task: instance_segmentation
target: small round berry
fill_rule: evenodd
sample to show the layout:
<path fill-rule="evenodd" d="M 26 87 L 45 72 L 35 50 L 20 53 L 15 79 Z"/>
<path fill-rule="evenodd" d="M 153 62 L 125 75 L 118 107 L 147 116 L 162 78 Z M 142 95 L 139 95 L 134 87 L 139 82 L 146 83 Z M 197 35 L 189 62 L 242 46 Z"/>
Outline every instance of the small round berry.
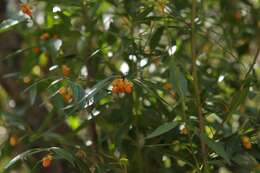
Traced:
<path fill-rule="evenodd" d="M 25 14 L 31 17 L 32 17 L 32 12 L 31 8 L 29 4 L 23 4 L 20 6 L 20 10 Z"/>
<path fill-rule="evenodd" d="M 168 91 L 172 90 L 173 88 L 172 84 L 170 83 L 165 83 L 163 86 L 164 89 Z"/>
<path fill-rule="evenodd" d="M 40 38 L 42 40 L 46 41 L 50 38 L 50 34 L 46 32 L 47 33 L 43 33 Z"/>
<path fill-rule="evenodd" d="M 16 146 L 17 142 L 17 137 L 14 135 L 13 134 L 10 138 L 9 142 L 11 146 L 14 146 L 12 147 Z"/>
<path fill-rule="evenodd" d="M 73 98 L 73 95 L 69 93 L 65 94 L 63 97 L 65 102 L 68 103 L 72 102 Z"/>
<path fill-rule="evenodd" d="M 242 139 L 242 143 L 244 147 L 244 148 L 249 149 L 253 148 L 252 147 L 252 145 L 249 137 L 245 136 L 243 136 Z"/>
<path fill-rule="evenodd" d="M 38 47 L 34 47 L 33 50 L 34 53 L 38 55 L 39 53 L 40 55 L 41 49 Z"/>
<path fill-rule="evenodd" d="M 187 128 L 185 127 L 181 129 L 180 134 L 184 135 L 188 135 L 189 132 Z"/>
<path fill-rule="evenodd" d="M 60 87 L 58 91 L 60 95 L 64 95 L 68 92 L 67 91 L 66 87 L 62 86 L 63 87 Z"/>
<path fill-rule="evenodd" d="M 130 94 L 132 91 L 132 86 L 129 84 L 124 87 L 126 88 L 124 88 L 126 93 Z"/>
<path fill-rule="evenodd" d="M 31 81 L 32 80 L 30 76 L 26 76 L 23 78 L 23 82 L 26 84 L 29 84 Z"/>
<path fill-rule="evenodd" d="M 42 160 L 42 165 L 45 169 L 46 168 L 50 166 L 53 159 L 53 156 L 51 154 L 47 154 L 49 155 L 44 156 Z"/>
<path fill-rule="evenodd" d="M 62 65 L 62 74 L 67 77 L 70 75 L 71 71 L 71 69 L 66 65 Z"/>
<path fill-rule="evenodd" d="M 112 93 L 118 93 L 119 92 L 119 88 L 117 86 L 113 86 L 112 89 Z"/>

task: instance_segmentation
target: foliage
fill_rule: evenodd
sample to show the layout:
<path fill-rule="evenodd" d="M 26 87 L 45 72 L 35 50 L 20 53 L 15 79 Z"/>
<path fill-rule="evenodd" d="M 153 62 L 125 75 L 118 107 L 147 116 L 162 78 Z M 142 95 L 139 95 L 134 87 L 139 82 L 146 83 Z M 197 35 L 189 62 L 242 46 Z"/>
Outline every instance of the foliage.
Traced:
<path fill-rule="evenodd" d="M 101 173 L 138 172 L 142 173 L 195 172 L 223 172 L 246 173 L 260 171 L 260 108 L 260 75 L 259 60 L 260 30 L 260 0 L 205 1 L 187 0 L 64 0 L 30 0 L 12 1 L 2 0 L 0 4 L 0 144 L 0 171 L 11 172 L 15 170 L 22 173 L 30 172 L 83 173 L 94 172 Z"/>

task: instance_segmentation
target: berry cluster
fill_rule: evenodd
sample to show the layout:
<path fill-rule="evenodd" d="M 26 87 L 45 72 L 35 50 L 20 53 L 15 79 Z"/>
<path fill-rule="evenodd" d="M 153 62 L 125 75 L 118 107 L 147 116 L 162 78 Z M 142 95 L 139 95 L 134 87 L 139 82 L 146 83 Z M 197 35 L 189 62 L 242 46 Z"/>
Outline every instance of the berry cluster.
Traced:
<path fill-rule="evenodd" d="M 169 92 L 173 99 L 176 99 L 176 92 L 173 91 L 173 85 L 170 83 L 168 82 L 164 84 L 163 87 L 165 90 Z"/>
<path fill-rule="evenodd" d="M 65 102 L 68 103 L 72 102 L 73 98 L 73 94 L 71 90 L 72 89 L 67 88 L 63 86 L 61 87 L 60 87 L 58 91 L 60 95 L 62 95 Z"/>
<path fill-rule="evenodd" d="M 62 65 L 61 69 L 62 71 L 63 76 L 68 77 L 71 73 L 71 69 L 66 65 Z"/>
<path fill-rule="evenodd" d="M 20 9 L 23 13 L 31 17 L 32 17 L 32 10 L 29 4 L 21 4 Z"/>
<path fill-rule="evenodd" d="M 132 82 L 131 82 L 126 79 L 123 79 L 119 78 L 121 79 L 116 79 L 112 81 L 112 93 L 126 93 L 130 94 L 131 93 L 133 89 L 133 85 Z"/>
<path fill-rule="evenodd" d="M 252 144 L 249 137 L 245 136 L 243 136 L 242 139 L 242 143 L 244 147 L 244 148 L 249 149 L 253 148 L 252 147 Z"/>

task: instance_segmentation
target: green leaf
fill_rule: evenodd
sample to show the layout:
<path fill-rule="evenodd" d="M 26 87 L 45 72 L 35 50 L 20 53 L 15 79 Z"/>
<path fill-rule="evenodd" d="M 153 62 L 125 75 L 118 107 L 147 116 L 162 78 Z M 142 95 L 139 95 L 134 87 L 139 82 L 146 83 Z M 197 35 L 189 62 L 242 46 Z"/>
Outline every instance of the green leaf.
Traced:
<path fill-rule="evenodd" d="M 0 61 L 4 61 L 8 59 L 12 58 L 25 52 L 30 49 L 32 48 L 25 48 L 23 49 L 19 49 L 14 52 L 13 52 L 5 57 L 0 59 Z"/>
<path fill-rule="evenodd" d="M 153 50 L 154 50 L 159 43 L 161 39 L 162 33 L 163 35 L 164 27 L 159 27 L 153 34 L 150 41 L 150 49 Z"/>
<path fill-rule="evenodd" d="M 70 81 L 70 85 L 75 87 L 73 88 L 72 89 L 74 94 L 76 93 L 77 98 L 72 104 L 65 107 L 64 110 L 69 109 L 73 107 L 75 108 L 73 109 L 72 109 L 71 113 L 85 106 L 87 102 L 88 103 L 92 98 L 94 101 L 98 101 L 95 97 L 106 87 L 110 84 L 111 80 L 115 78 L 115 76 L 109 76 L 96 84 L 91 88 L 87 94 L 83 91 L 82 87 L 81 89 L 77 88 L 81 86 L 76 87 L 75 84 L 74 85 L 72 81 Z"/>
<path fill-rule="evenodd" d="M 68 81 L 70 87 L 71 87 L 73 94 L 73 102 L 79 106 L 80 107 L 84 107 L 85 103 L 86 102 L 80 102 L 81 99 L 84 98 L 85 94 L 85 92 L 83 88 L 78 84 L 72 81 Z"/>
<path fill-rule="evenodd" d="M 240 91 L 236 92 L 236 93 L 233 98 L 231 102 L 230 108 L 228 114 L 227 113 L 226 118 L 224 122 L 226 122 L 230 120 L 233 114 L 237 109 L 239 106 L 240 105 L 244 102 L 247 97 L 249 91 L 249 87 L 244 88 L 242 91 Z"/>
<path fill-rule="evenodd" d="M 173 85 L 174 88 L 178 94 L 181 98 L 187 95 L 188 91 L 188 88 L 187 81 L 184 75 L 181 71 L 179 67 L 177 65 L 175 58 L 172 58 L 170 65 L 170 80 Z"/>
<path fill-rule="evenodd" d="M 75 162 L 74 164 L 75 159 L 73 155 L 71 153 L 64 149 L 60 148 L 54 148 L 52 151 L 60 158 L 67 160 L 69 163 L 75 167 Z"/>
<path fill-rule="evenodd" d="M 227 161 L 230 165 L 230 162 L 231 164 L 229 156 L 226 151 L 225 152 L 224 146 L 223 144 L 219 142 L 215 142 L 215 141 L 209 138 L 204 134 L 201 134 L 202 139 L 204 140 L 209 147 L 210 148 L 217 154 Z"/>
<path fill-rule="evenodd" d="M 51 147 L 49 148 L 37 148 L 29 150 L 26 151 L 20 154 L 15 157 L 10 161 L 7 164 L 4 168 L 4 171 L 6 171 L 19 161 L 22 160 L 23 160 L 35 154 L 42 152 L 50 152 L 54 154 L 55 158 L 62 159 L 64 159 L 68 161 L 71 165 L 75 167 L 75 163 L 79 169 L 81 169 L 85 167 L 82 162 L 79 161 L 74 154 L 73 154 L 68 150 L 63 149 L 58 147 Z M 88 172 L 87 170 L 84 171 Z"/>
<path fill-rule="evenodd" d="M 27 19 L 23 18 L 18 18 L 20 19 L 7 19 L 3 21 L 2 22 L 0 25 L 0 33 L 4 33 L 4 32 L 8 31 L 17 25 L 25 21 Z"/>
<path fill-rule="evenodd" d="M 237 164 L 243 167 L 251 168 L 255 167 L 258 163 L 256 159 L 251 155 L 247 153 L 242 153 L 244 154 L 236 154 L 233 158 L 232 156 L 232 161 L 233 161 Z"/>
<path fill-rule="evenodd" d="M 26 159 L 26 158 L 31 156 L 31 155 L 39 153 L 45 151 L 47 151 L 51 148 L 45 149 L 47 148 L 37 148 L 29 150 L 28 150 L 20 154 L 15 157 L 10 161 L 7 164 L 4 168 L 4 171 L 6 171 L 12 166 L 18 162 L 18 161 Z"/>
<path fill-rule="evenodd" d="M 35 102 L 37 95 L 37 86 L 33 86 L 29 91 L 30 100 L 30 104 L 33 105 Z"/>
<path fill-rule="evenodd" d="M 150 134 L 145 138 L 148 139 L 156 137 L 161 135 L 171 130 L 177 126 L 178 124 L 175 122 L 168 122 L 164 124 L 163 124 L 157 128 Z"/>
<path fill-rule="evenodd" d="M 138 14 L 137 13 L 137 18 L 141 18 L 140 19 L 144 18 L 150 13 L 153 11 L 153 7 L 150 7 L 143 10 L 143 11 Z"/>
<path fill-rule="evenodd" d="M 156 91 L 156 88 L 153 86 L 156 84 L 153 84 L 150 82 L 146 80 L 133 79 L 132 82 L 137 85 L 138 85 L 146 90 L 153 95 L 153 96 L 166 105 L 171 106 L 168 102 L 163 99 Z"/>

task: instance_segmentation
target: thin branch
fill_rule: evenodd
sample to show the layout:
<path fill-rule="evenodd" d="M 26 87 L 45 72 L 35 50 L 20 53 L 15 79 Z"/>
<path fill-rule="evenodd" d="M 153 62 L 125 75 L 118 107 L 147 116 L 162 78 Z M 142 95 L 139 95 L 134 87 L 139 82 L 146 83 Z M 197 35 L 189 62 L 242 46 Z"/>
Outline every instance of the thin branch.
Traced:
<path fill-rule="evenodd" d="M 199 85 L 198 80 L 197 69 L 196 62 L 197 58 L 196 51 L 196 28 L 195 24 L 196 12 L 196 0 L 192 0 L 192 7 L 191 26 L 191 43 L 192 61 L 192 72 L 194 92 L 195 100 L 195 104 L 197 108 L 198 119 L 199 125 L 198 123 L 199 128 L 200 140 L 201 145 L 201 149 L 203 164 L 204 172 L 208 172 L 207 159 L 207 152 L 206 145 L 201 135 L 204 133 L 204 120 L 202 110 L 202 106 L 201 102 Z"/>
<path fill-rule="evenodd" d="M 245 76 L 244 81 L 248 78 L 253 69 L 255 64 L 256 64 L 257 59 L 260 52 L 260 47 L 258 47 L 258 48 L 255 55 L 252 63 L 248 71 Z"/>

